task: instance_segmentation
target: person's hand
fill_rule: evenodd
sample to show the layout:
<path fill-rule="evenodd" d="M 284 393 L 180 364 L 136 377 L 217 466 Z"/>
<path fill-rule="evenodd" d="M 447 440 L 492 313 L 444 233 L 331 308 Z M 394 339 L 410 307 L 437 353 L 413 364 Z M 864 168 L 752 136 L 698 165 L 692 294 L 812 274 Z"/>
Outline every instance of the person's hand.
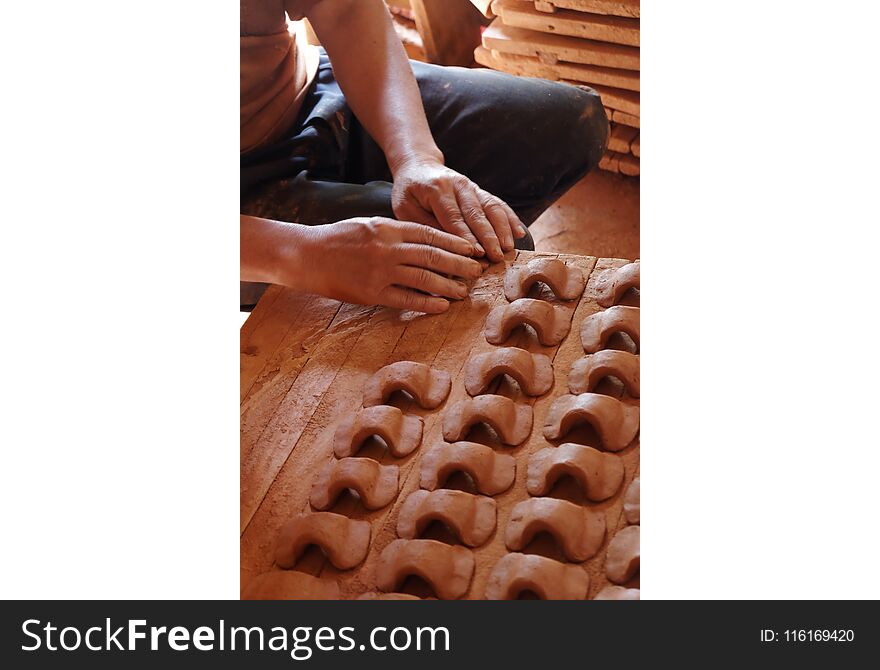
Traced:
<path fill-rule="evenodd" d="M 437 227 L 463 238 L 476 245 L 479 256 L 484 254 L 493 262 L 501 262 L 504 252 L 514 249 L 514 240 L 526 236 L 525 228 L 513 210 L 502 200 L 482 189 L 469 179 L 433 159 L 422 159 L 405 163 L 394 170 L 392 205 L 396 218 Z"/>
<path fill-rule="evenodd" d="M 297 273 L 300 289 L 351 303 L 371 305 L 375 304 L 429 313 L 445 312 L 449 304 L 447 299 L 461 299 L 467 296 L 469 288 L 462 282 L 444 275 L 474 280 L 483 271 L 479 262 L 469 257 L 476 253 L 472 244 L 462 238 L 425 225 L 377 217 L 350 219 L 327 225 L 310 227 L 296 252 L 297 263 L 301 265 Z"/>

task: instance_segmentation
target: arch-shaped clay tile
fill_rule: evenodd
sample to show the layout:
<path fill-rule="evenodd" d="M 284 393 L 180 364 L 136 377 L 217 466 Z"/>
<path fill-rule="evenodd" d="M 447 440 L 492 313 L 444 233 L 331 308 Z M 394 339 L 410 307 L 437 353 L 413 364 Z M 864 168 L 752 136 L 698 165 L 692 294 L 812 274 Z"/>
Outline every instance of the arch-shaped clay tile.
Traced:
<path fill-rule="evenodd" d="M 633 397 L 638 398 L 640 393 L 640 357 L 627 351 L 603 350 L 579 359 L 573 364 L 568 377 L 568 386 L 572 394 L 576 394 L 594 391 L 598 383 L 606 376 L 613 376 L 621 380 L 629 394 Z"/>
<path fill-rule="evenodd" d="M 346 489 L 352 489 L 357 492 L 364 507 L 371 510 L 381 509 L 393 501 L 398 492 L 398 465 L 381 465 L 373 459 L 365 458 L 344 458 L 338 460 L 334 459 L 321 471 L 315 479 L 310 497 L 311 506 L 318 510 L 325 510 L 332 506 L 340 494 Z"/>
<path fill-rule="evenodd" d="M 463 544 L 470 547 L 479 547 L 490 538 L 496 527 L 496 503 L 492 498 L 456 490 L 441 489 L 435 491 L 417 490 L 411 493 L 400 508 L 397 525 L 398 537 L 406 539 L 417 539 L 433 521 L 439 521 L 452 530 Z"/>
<path fill-rule="evenodd" d="M 417 596 L 404 593 L 398 593 L 394 592 L 390 593 L 383 593 L 372 591 L 370 592 L 366 592 L 358 596 L 356 600 L 422 600 Z"/>
<path fill-rule="evenodd" d="M 528 438 L 532 428 L 533 414 L 531 405 L 514 403 L 510 398 L 497 395 L 482 395 L 457 402 L 445 412 L 443 420 L 443 436 L 446 441 L 451 442 L 462 440 L 474 424 L 486 423 L 497 433 L 503 444 L 514 446 L 521 444 Z"/>
<path fill-rule="evenodd" d="M 408 576 L 414 575 L 419 577 L 430 585 L 437 597 L 443 599 L 459 599 L 467 593 L 473 575 L 475 562 L 472 551 L 464 547 L 426 539 L 399 539 L 391 542 L 381 553 L 377 567 L 377 588 L 385 592 L 394 592 L 400 587 Z"/>
<path fill-rule="evenodd" d="M 561 343 L 570 330 L 572 313 L 570 309 L 555 305 L 543 300 L 522 298 L 506 305 L 499 305 L 492 310 L 487 318 L 484 333 L 487 341 L 492 344 L 501 345 L 507 340 L 513 330 L 522 325 L 531 326 L 535 331 L 541 344 L 548 346 L 554 346 Z"/>
<path fill-rule="evenodd" d="M 512 347 L 503 347 L 484 352 L 471 357 L 465 365 L 465 388 L 470 395 L 476 396 L 486 392 L 492 382 L 498 375 L 505 374 L 514 378 L 524 393 L 530 396 L 539 396 L 549 392 L 554 380 L 552 364 L 548 356 L 541 354 L 533 354 L 523 349 Z"/>
<path fill-rule="evenodd" d="M 627 405 L 612 397 L 593 393 L 584 393 L 576 395 L 563 395 L 556 399 L 547 412 L 543 432 L 546 439 L 555 440 L 562 438 L 576 425 L 583 422 L 588 422 L 595 428 L 602 441 L 602 446 L 609 451 L 620 451 L 630 444 L 637 435 L 639 428 L 639 410 L 637 406 Z"/>
<path fill-rule="evenodd" d="M 559 299 L 565 301 L 578 299 L 583 293 L 586 281 L 582 272 L 579 268 L 567 265 L 562 260 L 554 258 L 536 258 L 523 265 L 515 265 L 507 269 L 504 280 L 504 293 L 508 301 L 512 302 L 518 299 L 526 297 L 532 286 L 539 281 L 545 283 Z"/>
<path fill-rule="evenodd" d="M 617 332 L 623 332 L 630 336 L 638 347 L 639 344 L 640 320 L 640 308 L 624 306 L 615 306 L 593 314 L 584 319 L 581 326 L 581 339 L 583 348 L 586 353 L 594 353 L 602 349 L 610 336 Z"/>
<path fill-rule="evenodd" d="M 602 287 L 597 300 L 598 304 L 604 307 L 610 307 L 616 304 L 630 288 L 640 288 L 640 262 L 636 261 L 623 266 L 611 273 L 606 282 Z"/>
<path fill-rule="evenodd" d="M 489 576 L 485 596 L 487 600 L 514 600 L 525 591 L 530 591 L 544 600 L 585 600 L 589 589 L 589 574 L 579 566 L 562 563 L 543 556 L 518 553 L 510 553 L 503 556 L 494 566 Z"/>
<path fill-rule="evenodd" d="M 628 487 L 624 496 L 624 516 L 628 524 L 640 525 L 640 478 L 635 478 Z"/>
<path fill-rule="evenodd" d="M 545 496 L 562 476 L 571 476 L 579 483 L 587 499 L 598 502 L 608 499 L 618 491 L 624 479 L 624 467 L 621 458 L 615 454 L 605 453 L 583 445 L 565 443 L 556 448 L 550 447 L 539 450 L 530 457 L 527 474 L 527 490 L 531 496 Z"/>
<path fill-rule="evenodd" d="M 415 415 L 406 415 L 399 408 L 386 405 L 378 405 L 363 409 L 342 419 L 334 435 L 334 452 L 337 458 L 353 457 L 367 438 L 377 435 L 386 443 L 391 454 L 398 458 L 406 456 L 414 451 L 420 444 L 423 432 L 423 419 Z"/>
<path fill-rule="evenodd" d="M 606 555 L 605 567 L 606 575 L 610 581 L 619 584 L 624 584 L 630 580 L 639 572 L 640 562 L 640 526 L 629 526 L 616 533 L 609 543 Z"/>
<path fill-rule="evenodd" d="M 489 446 L 471 442 L 458 442 L 451 444 L 439 444 L 421 454 L 421 488 L 432 491 L 442 486 L 451 474 L 461 471 L 467 473 L 472 479 L 478 492 L 486 495 L 493 496 L 508 490 L 514 481 L 516 460 L 513 456 L 498 453 Z"/>
<path fill-rule="evenodd" d="M 620 586 L 608 585 L 599 591 L 593 599 L 596 600 L 612 600 L 635 601 L 640 600 L 640 590 L 624 588 Z"/>
<path fill-rule="evenodd" d="M 275 553 L 275 563 L 280 567 L 286 569 L 293 568 L 297 561 L 309 545 L 317 545 L 337 569 L 344 570 L 350 569 L 361 563 L 366 557 L 369 547 L 371 527 L 369 522 L 354 520 L 342 515 L 328 512 L 314 512 L 296 515 L 287 522 L 280 532 Z"/>
<path fill-rule="evenodd" d="M 401 361 L 384 366 L 365 384 L 363 406 L 367 407 L 385 404 L 393 392 L 403 390 L 412 396 L 419 406 L 425 409 L 434 409 L 441 405 L 448 395 L 451 387 L 451 379 L 449 373 L 440 369 L 434 369 L 425 364 L 408 361 Z"/>
<path fill-rule="evenodd" d="M 274 570 L 262 574 L 251 580 L 241 593 L 241 600 L 338 600 L 340 596 L 338 585 L 335 581 L 321 579 L 300 571 Z"/>
<path fill-rule="evenodd" d="M 605 535 L 605 520 L 604 515 L 567 501 L 553 498 L 532 498 L 519 503 L 512 509 L 506 530 L 505 543 L 509 550 L 520 551 L 528 545 L 538 532 L 547 532 L 554 537 L 561 547 L 566 559 L 573 562 L 585 561 L 595 555 L 601 546 Z"/>

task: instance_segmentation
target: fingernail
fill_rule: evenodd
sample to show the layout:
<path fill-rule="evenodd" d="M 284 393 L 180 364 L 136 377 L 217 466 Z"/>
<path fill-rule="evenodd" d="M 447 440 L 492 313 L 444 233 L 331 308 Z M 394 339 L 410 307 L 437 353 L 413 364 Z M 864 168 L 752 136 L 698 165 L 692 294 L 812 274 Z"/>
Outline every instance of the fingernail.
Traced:
<path fill-rule="evenodd" d="M 475 246 L 476 252 L 478 256 L 482 256 L 486 253 L 484 249 L 481 245 L 477 244 L 473 246 Z"/>
<path fill-rule="evenodd" d="M 522 239 L 521 238 L 526 236 L 527 232 L 526 228 L 523 226 L 518 226 L 517 229 L 518 235 L 518 239 Z"/>
<path fill-rule="evenodd" d="M 462 298 L 468 297 L 467 296 L 469 292 L 467 287 L 463 284 L 459 283 L 457 287 L 458 289 L 458 297 L 464 299 Z"/>
<path fill-rule="evenodd" d="M 442 299 L 436 298 L 429 301 L 430 305 L 433 310 L 438 313 L 440 312 L 444 312 L 448 309 L 449 305 L 449 301 Z"/>

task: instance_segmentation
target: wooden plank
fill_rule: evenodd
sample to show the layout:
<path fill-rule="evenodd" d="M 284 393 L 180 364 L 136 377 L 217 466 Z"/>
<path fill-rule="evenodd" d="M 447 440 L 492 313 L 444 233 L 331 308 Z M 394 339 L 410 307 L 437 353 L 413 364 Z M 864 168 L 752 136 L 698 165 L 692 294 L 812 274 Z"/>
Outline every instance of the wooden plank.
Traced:
<path fill-rule="evenodd" d="M 470 66 L 473 62 L 473 50 L 480 42 L 480 31 L 485 19 L 476 7 L 468 0 L 411 0 L 414 17 L 429 62 L 444 65 Z"/>
<path fill-rule="evenodd" d="M 634 116 L 639 116 L 640 108 L 640 97 L 638 93 L 615 88 L 602 86 L 593 84 L 592 87 L 599 95 L 604 106 L 613 110 L 618 110 Z"/>
<path fill-rule="evenodd" d="M 638 18 L 640 14 L 640 0 L 535 0 L 535 6 L 539 11 L 554 12 L 560 9 L 566 9 L 601 14 Z"/>
<path fill-rule="evenodd" d="M 612 124 L 610 138 L 609 136 L 608 150 L 611 151 L 624 154 L 630 153 L 630 147 L 631 143 L 638 135 L 638 129 L 617 124 Z"/>
<path fill-rule="evenodd" d="M 610 117 L 613 122 L 637 128 L 640 128 L 640 118 L 638 114 L 629 114 L 615 109 Z"/>
<path fill-rule="evenodd" d="M 561 10 L 550 14 L 536 10 L 532 4 L 513 0 L 495 0 L 492 11 L 499 16 L 505 26 L 521 28 L 559 36 L 568 36 L 637 47 L 640 42 L 640 19 L 586 13 L 568 10 Z"/>

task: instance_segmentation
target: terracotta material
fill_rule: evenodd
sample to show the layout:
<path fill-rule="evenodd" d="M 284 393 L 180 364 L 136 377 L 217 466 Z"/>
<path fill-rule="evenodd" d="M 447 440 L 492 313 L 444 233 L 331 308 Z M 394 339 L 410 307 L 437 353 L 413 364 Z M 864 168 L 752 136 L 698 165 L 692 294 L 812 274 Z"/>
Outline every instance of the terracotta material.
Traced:
<path fill-rule="evenodd" d="M 603 15 L 565 10 L 561 10 L 550 16 L 519 0 L 495 0 L 493 7 L 496 14 L 502 17 L 497 21 L 507 26 L 514 26 L 546 34 L 559 35 L 638 47 L 640 35 L 640 23 L 638 19 Z"/>
<path fill-rule="evenodd" d="M 383 593 L 372 591 L 366 592 L 357 597 L 357 600 L 422 600 L 418 597 L 410 594 L 393 592 L 391 593 Z"/>
<path fill-rule="evenodd" d="M 630 396 L 638 398 L 640 393 L 640 357 L 626 351 L 608 350 L 603 350 L 579 359 L 573 364 L 568 377 L 569 390 L 574 394 L 592 392 L 603 378 L 610 376 L 616 377 L 623 383 Z"/>
<path fill-rule="evenodd" d="M 275 554 L 275 563 L 280 567 L 286 569 L 293 568 L 304 551 L 311 545 L 317 545 L 337 569 L 344 570 L 350 569 L 361 563 L 366 557 L 370 541 L 371 527 L 369 522 L 354 520 L 342 515 L 328 512 L 314 512 L 296 515 L 287 522 L 280 532 Z"/>
<path fill-rule="evenodd" d="M 640 173 L 640 159 L 632 155 L 621 155 L 619 162 L 620 172 L 628 176 L 638 176 Z"/>
<path fill-rule="evenodd" d="M 507 269 L 504 280 L 504 292 L 508 301 L 512 302 L 518 299 L 526 297 L 533 285 L 538 282 L 546 284 L 560 300 L 576 300 L 582 295 L 586 282 L 583 274 L 579 268 L 567 266 L 562 260 L 554 258 L 534 258 L 525 265 L 521 264 L 513 265 Z"/>
<path fill-rule="evenodd" d="M 465 546 L 478 547 L 485 543 L 496 529 L 496 503 L 492 498 L 456 490 L 439 489 L 435 491 L 417 490 L 411 493 L 400 507 L 396 532 L 401 539 L 417 539 L 433 521 L 438 521 L 446 525 Z"/>
<path fill-rule="evenodd" d="M 489 600 L 514 600 L 525 591 L 530 591 L 544 600 L 586 600 L 589 587 L 589 575 L 580 567 L 559 562 L 543 556 L 518 553 L 509 553 L 502 557 L 493 568 L 486 588 L 485 597 Z"/>
<path fill-rule="evenodd" d="M 631 153 L 635 156 L 640 158 L 640 136 L 637 135 L 631 143 Z"/>
<path fill-rule="evenodd" d="M 448 395 L 451 387 L 451 379 L 449 373 L 443 370 L 431 368 L 425 364 L 408 361 L 401 361 L 382 367 L 367 383 L 364 390 L 363 406 L 367 407 L 385 404 L 393 392 L 402 390 L 408 393 L 423 409 L 434 409 L 440 406 Z"/>
<path fill-rule="evenodd" d="M 610 86 L 602 85 L 591 82 L 587 82 L 598 93 L 604 106 L 633 115 L 640 116 L 640 96 L 639 92 Z M 576 83 L 580 81 L 580 72 L 573 72 L 577 77 L 567 77 Z"/>
<path fill-rule="evenodd" d="M 575 395 L 563 395 L 553 402 L 545 418 L 544 435 L 547 440 L 558 440 L 568 433 L 575 425 L 584 422 L 590 423 L 595 429 L 602 441 L 602 446 L 609 451 L 620 451 L 629 445 L 637 435 L 639 428 L 639 407 L 627 405 L 616 399 L 605 395 L 589 393 Z"/>
<path fill-rule="evenodd" d="M 517 504 L 511 512 L 505 535 L 505 544 L 511 551 L 522 551 L 539 532 L 546 532 L 553 536 L 559 544 L 567 560 L 574 562 L 581 562 L 587 560 L 596 554 L 604 541 L 606 524 L 604 515 L 567 501 L 553 498 L 531 498 Z"/>
<path fill-rule="evenodd" d="M 628 526 L 617 533 L 610 541 L 607 549 L 605 566 L 608 579 L 617 584 L 624 584 L 632 579 L 639 572 L 640 554 L 640 526 Z"/>
<path fill-rule="evenodd" d="M 640 589 L 628 589 L 620 586 L 608 585 L 603 588 L 594 598 L 594 600 L 613 600 L 636 601 L 640 600 Z"/>
<path fill-rule="evenodd" d="M 403 457 L 413 452 L 421 442 L 423 430 L 423 418 L 413 415 L 406 415 L 398 408 L 386 405 L 378 405 L 360 410 L 357 414 L 343 417 L 338 425 L 334 438 L 334 452 L 338 459 L 355 455 L 366 439 L 372 436 L 379 436 L 386 444 L 390 453 L 396 457 Z"/>
<path fill-rule="evenodd" d="M 456 442 L 464 438 L 472 426 L 479 423 L 486 423 L 497 433 L 503 444 L 514 446 L 521 444 L 528 438 L 532 428 L 533 414 L 531 405 L 514 403 L 510 398 L 496 395 L 482 395 L 456 403 L 445 412 L 443 419 L 443 436 L 447 442 Z"/>
<path fill-rule="evenodd" d="M 338 600 L 340 596 L 338 585 L 333 581 L 321 579 L 299 571 L 274 570 L 262 574 L 250 581 L 241 593 L 241 600 Z"/>
<path fill-rule="evenodd" d="M 619 173 L 619 154 L 607 150 L 600 160 L 599 164 L 599 168 L 606 171 L 614 173 Z"/>
<path fill-rule="evenodd" d="M 598 502 L 608 499 L 620 489 L 624 476 L 624 464 L 618 455 L 605 453 L 583 445 L 565 443 L 556 448 L 550 447 L 539 450 L 530 457 L 527 473 L 527 490 L 531 496 L 545 496 L 562 476 L 570 476 L 578 482 L 587 499 Z"/>
<path fill-rule="evenodd" d="M 491 497 L 507 490 L 514 483 L 516 459 L 509 455 L 497 453 L 490 447 L 472 442 L 457 442 L 453 444 L 442 443 L 421 454 L 421 475 L 420 488 L 432 491 L 444 485 L 449 476 L 456 472 L 465 472 L 471 477 L 478 492 Z"/>
<path fill-rule="evenodd" d="M 581 326 L 581 340 L 585 353 L 594 353 L 602 349 L 611 335 L 617 332 L 623 332 L 630 336 L 638 347 L 639 344 L 640 318 L 639 307 L 615 306 L 600 312 L 595 313 L 584 319 Z"/>
<path fill-rule="evenodd" d="M 634 288 L 638 289 L 640 286 L 640 261 L 636 261 L 621 267 L 612 273 L 606 280 L 596 301 L 603 307 L 610 307 L 617 304 L 622 297 L 629 289 Z"/>
<path fill-rule="evenodd" d="M 418 576 L 431 586 L 438 598 L 445 599 L 458 599 L 465 595 L 468 589 L 473 575 L 475 563 L 473 554 L 470 550 L 458 545 L 450 545 L 435 540 L 419 539 L 399 539 L 391 542 L 382 552 L 377 567 L 377 587 L 383 592 L 392 592 L 398 589 L 409 575 Z"/>
<path fill-rule="evenodd" d="M 637 476 L 631 483 L 627 489 L 624 498 L 624 516 L 628 524 L 640 525 L 640 480 Z"/>
<path fill-rule="evenodd" d="M 539 11 L 554 12 L 558 8 L 570 9 L 585 12 L 637 18 L 640 16 L 640 0 L 535 0 L 535 6 Z"/>
<path fill-rule="evenodd" d="M 610 116 L 613 122 L 637 128 L 640 128 L 640 118 L 638 114 L 631 114 L 618 110 L 613 110 L 613 107 Z M 635 155 L 639 155 L 637 152 Z"/>
<path fill-rule="evenodd" d="M 540 343 L 546 346 L 554 346 L 561 343 L 570 330 L 572 311 L 563 307 L 553 305 L 545 301 L 526 298 L 522 298 L 506 305 L 500 305 L 492 310 L 486 320 L 485 335 L 488 343 L 500 345 L 504 343 L 515 328 L 527 325 L 534 329 Z"/>
<path fill-rule="evenodd" d="M 391 503 L 398 494 L 398 465 L 381 465 L 373 459 L 365 458 L 344 458 L 339 460 L 333 459 L 315 478 L 310 497 L 311 506 L 318 510 L 325 510 L 332 506 L 340 494 L 346 489 L 351 489 L 357 492 L 364 507 L 371 510 L 379 509 Z"/>
<path fill-rule="evenodd" d="M 608 144 L 608 150 L 619 153 L 624 154 L 630 153 L 632 141 L 639 136 L 639 129 L 628 126 L 619 124 L 612 124 L 611 132 Z"/>
<path fill-rule="evenodd" d="M 543 354 L 533 354 L 523 349 L 512 347 L 503 347 L 490 350 L 471 357 L 465 365 L 465 387 L 468 394 L 475 396 L 485 393 L 497 376 L 505 374 L 514 378 L 525 395 L 539 396 L 548 392 L 552 387 L 554 379 L 552 363 L 549 357 Z"/>

